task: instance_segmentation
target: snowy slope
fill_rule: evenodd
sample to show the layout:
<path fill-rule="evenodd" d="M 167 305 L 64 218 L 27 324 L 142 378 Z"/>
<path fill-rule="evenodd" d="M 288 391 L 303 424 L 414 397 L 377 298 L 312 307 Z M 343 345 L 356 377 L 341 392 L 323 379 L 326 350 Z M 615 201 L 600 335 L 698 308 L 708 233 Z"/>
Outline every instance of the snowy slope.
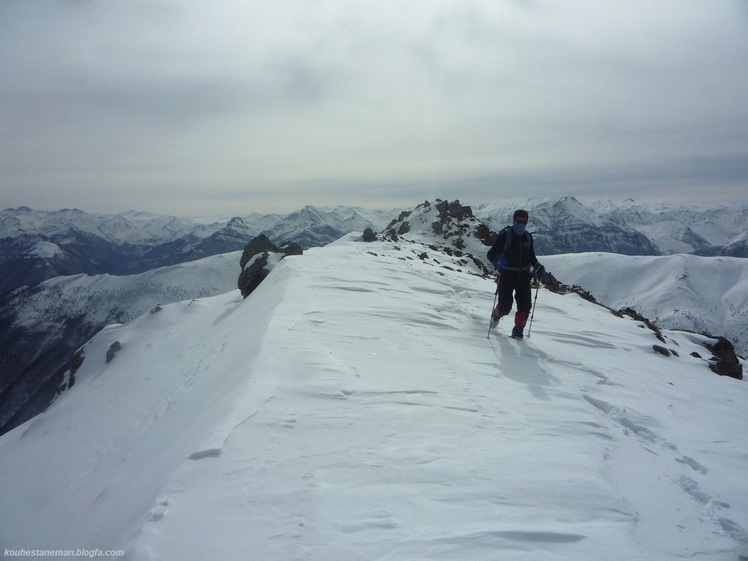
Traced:
<path fill-rule="evenodd" d="M 707 367 L 703 336 L 666 332 L 666 346 L 679 352 L 669 358 L 653 352 L 654 334 L 632 319 L 623 319 L 576 296 L 540 292 L 530 339 L 520 343 L 498 333 L 485 337 L 494 284 L 445 254 L 422 257 L 429 249 L 415 241 L 362 243 L 353 234 L 334 244 L 285 259 L 245 301 L 238 292 L 170 305 L 127 324 L 110 326 L 88 343 L 75 385 L 44 414 L 0 438 L 0 548 L 125 548 L 131 560 L 277 560 L 552 559 L 644 561 L 683 559 L 735 561 L 748 555 L 747 384 L 714 375 Z"/>
<path fill-rule="evenodd" d="M 130 321 L 157 304 L 173 302 L 185 298 L 196 298 L 223 293 L 234 288 L 240 271 L 239 261 L 242 251 L 237 251 L 190 262 L 156 269 L 140 274 L 119 276 L 106 274 L 90 276 L 85 274 L 51 279 L 35 287 L 12 294 L 14 305 L 17 311 L 17 322 L 19 326 L 30 327 L 48 322 L 59 322 L 63 317 L 84 315 L 92 323 L 108 321 L 115 317 L 125 321 Z"/>
<path fill-rule="evenodd" d="M 20 289 L 0 300 L 0 430 L 8 430 L 44 410 L 49 403 L 61 381 L 61 374 L 76 349 L 108 323 L 130 321 L 160 304 L 221 294 L 235 288 L 240 271 L 240 252 L 233 252 L 178 265 L 156 269 L 141 274 L 124 276 L 104 275 L 79 275 L 54 278 L 27 289 Z"/>
<path fill-rule="evenodd" d="M 691 255 L 654 256 L 627 256 L 603 253 L 543 256 L 543 263 L 558 279 L 567 284 L 578 284 L 593 294 L 598 301 L 615 309 L 631 307 L 663 328 L 694 330 L 728 338 L 743 356 L 748 356 L 748 259 L 726 257 L 703 257 Z"/>

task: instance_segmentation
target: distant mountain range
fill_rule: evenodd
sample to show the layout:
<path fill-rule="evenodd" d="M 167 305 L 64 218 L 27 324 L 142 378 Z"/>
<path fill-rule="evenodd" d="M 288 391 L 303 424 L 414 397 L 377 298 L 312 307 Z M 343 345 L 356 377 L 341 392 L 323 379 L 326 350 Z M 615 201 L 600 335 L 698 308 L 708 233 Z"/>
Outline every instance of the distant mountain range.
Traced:
<path fill-rule="evenodd" d="M 419 206 L 414 210 L 375 211 L 352 207 L 318 208 L 309 206 L 288 215 L 254 215 L 216 220 L 189 220 L 140 212 L 106 215 L 90 214 L 79 210 L 39 211 L 24 208 L 0 211 L 0 434 L 44 409 L 53 396 L 74 351 L 107 324 L 128 322 L 158 305 L 223 293 L 236 288 L 240 269 L 238 252 L 261 232 L 277 243 L 294 241 L 306 249 L 329 243 L 348 233 L 368 229 L 388 235 L 402 231 L 404 240 L 414 236 L 432 238 L 437 245 L 462 240 L 466 266 L 485 273 L 478 261 L 485 258 L 485 243 L 473 234 L 480 224 L 495 232 L 508 224 L 514 208 L 523 207 L 529 211 L 538 254 L 604 252 L 631 255 L 658 255 L 678 252 L 746 256 L 748 205 L 740 204 L 700 208 L 662 205 L 636 205 L 633 201 L 585 203 L 568 197 L 560 199 L 534 199 L 520 202 L 472 206 L 463 217 L 462 204 L 443 202 Z M 679 309 L 694 311 L 681 317 L 706 318 L 697 295 L 679 302 Z M 470 235 L 446 228 L 458 216 Z M 577 283 L 574 271 L 559 271 L 562 282 Z M 717 318 L 708 326 L 716 333 L 726 318 Z M 616 275 L 617 268 L 601 262 L 609 274 Z M 708 268 L 700 267 L 691 275 L 703 275 Z M 739 323 L 739 336 L 744 336 L 744 325 Z M 663 294 L 671 285 L 663 283 Z"/>
<path fill-rule="evenodd" d="M 514 209 L 521 206 L 531 213 L 530 230 L 534 231 L 537 253 L 548 255 L 565 253 L 606 252 L 628 255 L 654 255 L 693 254 L 707 256 L 719 255 L 748 258 L 748 202 L 710 205 L 679 205 L 664 203 L 639 204 L 632 200 L 582 202 L 572 197 L 557 199 L 532 199 L 511 204 L 485 204 L 472 207 L 476 215 L 494 230 L 509 222 Z"/>
<path fill-rule="evenodd" d="M 86 213 L 80 210 L 38 211 L 24 207 L 0 211 L 0 295 L 22 286 L 32 286 L 50 278 L 81 273 L 127 275 L 242 249 L 252 239 L 263 232 L 277 245 L 291 240 L 305 249 L 325 245 L 352 231 L 382 231 L 400 210 L 373 210 L 344 206 L 325 208 L 307 207 L 286 215 L 253 215 L 220 219 L 187 219 L 134 211 L 113 215 Z M 609 252 L 630 255 L 664 255 L 678 253 L 748 257 L 748 203 L 699 206 L 660 204 L 638 204 L 630 200 L 583 203 L 572 197 L 551 199 L 531 199 L 517 202 L 471 205 L 475 216 L 496 231 L 509 222 L 514 208 L 523 207 L 530 211 L 538 254 Z"/>
<path fill-rule="evenodd" d="M 255 214 L 245 217 L 193 220 L 134 211 L 113 215 L 87 213 L 80 210 L 38 211 L 25 207 L 0 211 L 0 295 L 22 286 L 32 286 L 50 278 L 81 273 L 125 275 L 141 273 L 156 268 L 192 261 L 213 255 L 242 250 L 247 243 L 262 232 L 277 243 L 294 241 L 304 248 L 325 245 L 347 233 L 369 227 L 378 230 L 384 227 L 395 211 L 372 211 L 349 207 L 321 209 L 308 206 L 289 215 L 265 215 Z"/>

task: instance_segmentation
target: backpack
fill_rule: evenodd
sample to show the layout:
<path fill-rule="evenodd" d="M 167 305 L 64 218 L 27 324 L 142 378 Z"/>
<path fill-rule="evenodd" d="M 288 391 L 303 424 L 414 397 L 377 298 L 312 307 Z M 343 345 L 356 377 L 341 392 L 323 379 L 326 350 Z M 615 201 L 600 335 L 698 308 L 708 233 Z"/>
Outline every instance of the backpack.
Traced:
<path fill-rule="evenodd" d="M 501 257 L 506 257 L 509 249 L 511 245 L 512 238 L 511 234 L 513 233 L 511 226 L 507 226 L 499 232 L 499 236 L 505 232 L 506 234 L 504 244 L 501 253 L 497 256 Z M 489 261 L 493 262 L 497 257 L 493 247 L 489 251 L 487 255 Z M 528 240 L 531 248 L 533 244 L 533 238 L 529 231 L 525 231 L 521 237 L 526 236 Z"/>

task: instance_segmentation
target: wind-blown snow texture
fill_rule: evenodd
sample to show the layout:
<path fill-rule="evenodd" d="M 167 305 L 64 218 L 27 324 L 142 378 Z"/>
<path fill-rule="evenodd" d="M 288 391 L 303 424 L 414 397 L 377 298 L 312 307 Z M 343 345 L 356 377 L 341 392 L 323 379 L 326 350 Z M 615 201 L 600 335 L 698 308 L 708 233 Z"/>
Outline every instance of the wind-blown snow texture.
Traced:
<path fill-rule="evenodd" d="M 520 343 L 505 336 L 503 323 L 489 340 L 485 334 L 495 286 L 453 257 L 419 258 L 427 248 L 416 243 L 361 242 L 355 233 L 332 245 L 283 260 L 245 301 L 238 292 L 169 305 L 127 324 L 108 327 L 87 345 L 76 383 L 47 412 L 0 438 L 0 548 L 125 548 L 134 560 L 269 560 L 556 559 L 649 561 L 687 558 L 732 561 L 748 554 L 748 490 L 747 385 L 712 374 L 707 366 L 702 336 L 666 331 L 666 345 L 679 353 L 669 358 L 653 352 L 654 334 L 635 320 L 621 318 L 576 296 L 540 292 L 530 339 Z M 106 355 L 116 340 L 121 348 L 108 363 Z"/>

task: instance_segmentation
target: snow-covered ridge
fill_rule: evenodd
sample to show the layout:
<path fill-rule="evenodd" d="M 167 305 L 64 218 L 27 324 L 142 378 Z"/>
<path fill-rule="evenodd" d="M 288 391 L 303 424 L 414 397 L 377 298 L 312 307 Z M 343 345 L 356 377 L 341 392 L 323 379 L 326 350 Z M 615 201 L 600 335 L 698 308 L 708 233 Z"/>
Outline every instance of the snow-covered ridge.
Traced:
<path fill-rule="evenodd" d="M 665 344 L 633 319 L 621 318 L 572 294 L 562 296 L 541 289 L 530 339 L 520 343 L 498 333 L 485 338 L 493 294 L 493 281 L 465 270 L 460 259 L 415 240 L 363 242 L 354 233 L 336 243 L 284 259 L 245 301 L 237 292 L 167 305 L 128 324 L 108 327 L 87 344 L 75 383 L 46 413 L 0 438 L 0 542 L 5 548 L 124 548 L 132 561 L 203 559 L 329 559 L 577 559 L 581 561 L 694 558 L 724 561 L 747 555 L 748 461 L 745 457 L 748 385 L 711 373 L 701 335 L 664 331 Z M 667 358 L 653 351 L 653 344 L 662 344 L 678 353 Z"/>
<path fill-rule="evenodd" d="M 0 308 L 0 338 L 7 342 L 2 355 L 16 358 L 4 368 L 0 383 L 0 427 L 7 429 L 44 409 L 54 387 L 49 381 L 60 374 L 75 349 L 106 323 L 127 321 L 157 304 L 215 294 L 218 287 L 234 288 L 237 279 L 230 259 L 214 267 L 206 262 L 187 274 L 171 274 L 179 269 L 155 269 L 144 276 L 85 275 L 61 277 L 8 297 Z M 456 257 L 455 266 L 479 274 L 487 273 L 490 267 L 485 257 L 491 232 L 476 216 L 481 213 L 459 203 L 437 200 L 400 213 L 383 230 L 382 236 L 392 240 L 396 235 L 403 244 L 424 243 Z M 706 291 L 708 306 L 694 289 L 682 295 L 692 295 L 662 315 L 647 304 L 672 301 L 671 283 L 666 280 L 646 290 L 648 300 L 638 300 L 633 307 L 662 325 L 693 329 L 726 336 L 745 355 L 746 343 L 744 312 L 746 299 L 744 292 L 733 287 L 731 277 L 708 283 L 709 287 L 721 286 L 729 295 L 729 305 L 724 307 L 724 316 L 712 312 L 714 304 L 722 307 L 720 294 Z M 543 205 L 545 210 L 532 211 L 534 226 L 544 219 L 553 227 L 568 232 L 579 230 L 588 238 L 585 227 L 596 216 L 574 199 L 511 204 L 505 209 L 508 214 L 517 206 L 539 209 Z M 359 220 L 366 225 L 377 218 L 376 212 L 349 208 L 325 209 L 305 207 L 291 220 L 302 230 L 327 235 L 336 230 L 330 225 L 339 222 L 351 227 Z M 200 251 L 222 247 L 221 238 L 237 244 L 249 231 L 244 219 L 231 219 L 219 236 L 210 236 Z M 569 260 L 562 258 L 562 265 L 549 267 L 563 283 L 587 285 L 576 277 L 576 269 L 562 266 Z M 696 277 L 722 275 L 724 267 L 708 267 L 718 261 L 701 260 L 705 265 L 693 273 Z M 606 281 L 606 287 L 627 299 L 639 293 L 627 289 L 631 282 L 612 285 Z M 619 303 L 595 290 L 599 300 L 614 308 Z M 160 277 L 169 278 L 167 289 L 146 279 Z M 682 276 L 677 257 L 673 257 L 673 279 Z M 251 219 L 267 227 L 280 217 L 270 217 L 266 223 L 257 216 Z M 622 274 L 597 275 L 593 278 L 627 278 L 625 269 Z M 46 382 L 48 392 L 26 404 Z M 630 236 L 621 229 L 624 243 L 630 243 Z M 735 265 L 739 268 L 748 261 L 736 260 Z M 649 278 L 650 272 L 642 271 L 642 278 Z M 164 254 L 172 259 L 172 247 Z M 622 205 L 629 210 L 635 204 L 631 203 Z M 199 269 L 203 266 L 209 269 L 203 274 Z M 81 211 L 68 211 L 76 217 Z M 617 271 L 616 266 L 608 265 L 608 269 Z M 149 219 L 147 214 L 136 218 Z M 611 203 L 606 210 L 617 207 Z M 20 214 L 34 212 L 27 209 Z"/>
<path fill-rule="evenodd" d="M 630 256 L 611 253 L 573 253 L 541 256 L 543 262 L 558 280 L 568 285 L 579 285 L 590 292 L 602 303 L 614 309 L 633 308 L 664 328 L 685 329 L 727 337 L 744 356 L 748 356 L 748 260 L 728 257 L 703 257 L 692 255 L 652 256 Z M 483 274 L 492 269 L 486 258 L 486 252 L 492 239 L 490 233 L 469 207 L 458 202 L 438 201 L 419 205 L 412 211 L 403 212 L 383 231 L 386 236 L 424 243 L 431 247 L 461 253 L 464 265 L 470 264 L 474 273 Z M 575 200 L 565 200 L 563 207 L 573 209 L 560 211 L 558 203 L 550 207 L 569 221 L 584 224 L 594 221 L 594 217 Z M 549 209 L 533 213 L 533 223 L 549 219 Z M 551 222 L 551 228 L 560 227 L 557 223 Z"/>

